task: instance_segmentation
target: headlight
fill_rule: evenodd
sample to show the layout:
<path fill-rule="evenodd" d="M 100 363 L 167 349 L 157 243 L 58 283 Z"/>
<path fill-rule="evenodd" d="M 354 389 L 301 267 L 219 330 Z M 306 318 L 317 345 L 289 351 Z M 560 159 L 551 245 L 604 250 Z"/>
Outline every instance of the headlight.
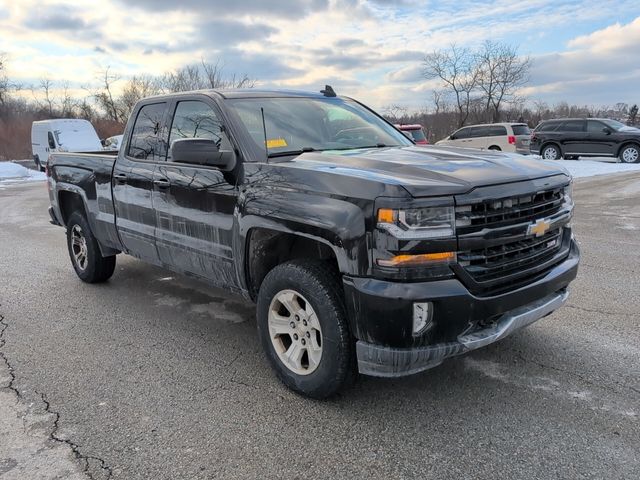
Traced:
<path fill-rule="evenodd" d="M 392 209 L 382 208 L 378 210 L 377 221 L 377 227 L 385 230 L 395 237 L 402 240 L 423 239 L 442 238 L 455 236 L 455 212 L 453 206 L 438 206 L 436 207 L 427 207 L 403 209 L 398 210 Z"/>
<path fill-rule="evenodd" d="M 571 205 L 573 204 L 572 196 L 573 194 L 573 181 L 571 181 L 568 185 L 564 187 L 563 193 L 566 204 L 567 203 Z"/>

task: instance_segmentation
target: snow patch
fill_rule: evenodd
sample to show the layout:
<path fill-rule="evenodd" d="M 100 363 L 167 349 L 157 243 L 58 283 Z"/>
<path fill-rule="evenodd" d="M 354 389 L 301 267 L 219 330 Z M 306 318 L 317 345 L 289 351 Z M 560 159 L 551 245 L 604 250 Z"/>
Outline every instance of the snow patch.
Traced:
<path fill-rule="evenodd" d="M 640 164 L 631 164 L 617 163 L 617 159 L 609 157 L 604 157 L 582 158 L 578 160 L 560 160 L 554 161 L 546 160 L 542 160 L 539 155 L 534 155 L 526 156 L 514 153 L 507 152 L 503 152 L 503 155 L 520 159 L 526 158 L 562 167 L 566 169 L 574 178 L 581 178 L 611 174 L 633 172 L 640 172 Z"/>
<path fill-rule="evenodd" d="M 13 162 L 0 162 L 0 185 L 3 185 L 11 183 L 45 181 L 46 177 L 45 173 L 29 169 Z"/>

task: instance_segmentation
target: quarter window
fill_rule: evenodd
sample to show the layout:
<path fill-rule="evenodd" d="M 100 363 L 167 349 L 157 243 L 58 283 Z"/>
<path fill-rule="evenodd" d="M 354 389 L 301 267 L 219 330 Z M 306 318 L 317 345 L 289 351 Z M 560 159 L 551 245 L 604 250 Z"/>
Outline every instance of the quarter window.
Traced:
<path fill-rule="evenodd" d="M 136 159 L 157 161 L 161 159 L 160 150 L 159 134 L 162 127 L 162 122 L 167 103 L 157 103 L 143 106 L 137 115 L 127 153 L 127 155 Z"/>

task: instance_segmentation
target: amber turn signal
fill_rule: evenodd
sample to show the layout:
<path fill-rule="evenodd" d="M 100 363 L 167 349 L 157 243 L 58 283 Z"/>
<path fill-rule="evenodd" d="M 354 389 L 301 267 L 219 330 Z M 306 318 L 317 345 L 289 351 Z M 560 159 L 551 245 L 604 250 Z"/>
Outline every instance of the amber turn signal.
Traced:
<path fill-rule="evenodd" d="M 394 223 L 395 221 L 395 215 L 396 211 L 389 209 L 383 208 L 378 210 L 378 223 Z"/>
<path fill-rule="evenodd" d="M 455 260 L 455 252 L 442 252 L 440 253 L 421 254 L 413 255 L 398 255 L 388 259 L 378 259 L 377 262 L 379 266 L 390 266 L 394 267 L 407 266 L 416 266 L 428 264 L 443 263 L 449 263 Z"/>

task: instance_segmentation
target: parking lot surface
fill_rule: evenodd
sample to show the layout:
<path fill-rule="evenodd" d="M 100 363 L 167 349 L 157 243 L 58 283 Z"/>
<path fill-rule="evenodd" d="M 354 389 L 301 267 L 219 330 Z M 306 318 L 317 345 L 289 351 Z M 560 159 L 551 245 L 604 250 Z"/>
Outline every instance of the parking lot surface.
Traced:
<path fill-rule="evenodd" d="M 377 478 L 640 479 L 640 173 L 579 180 L 575 188 L 576 214 L 573 222 L 584 257 L 567 306 L 525 330 L 484 349 L 450 361 L 426 373 L 394 380 L 361 377 L 355 387 L 324 403 L 301 398 L 284 388 L 270 371 L 256 337 L 253 306 L 206 285 L 145 264 L 129 257 L 119 256 L 116 273 L 106 285 L 88 285 L 78 281 L 68 259 L 63 229 L 48 224 L 46 187 L 41 183 L 0 189 L 0 315 L 2 319 L 1 370 L 3 412 L 20 416 L 29 435 L 50 449 L 60 449 L 77 468 L 67 476 L 86 474 L 94 478 L 137 479 L 280 478 Z M 1 449 L 0 474 L 19 479 L 17 452 Z"/>

